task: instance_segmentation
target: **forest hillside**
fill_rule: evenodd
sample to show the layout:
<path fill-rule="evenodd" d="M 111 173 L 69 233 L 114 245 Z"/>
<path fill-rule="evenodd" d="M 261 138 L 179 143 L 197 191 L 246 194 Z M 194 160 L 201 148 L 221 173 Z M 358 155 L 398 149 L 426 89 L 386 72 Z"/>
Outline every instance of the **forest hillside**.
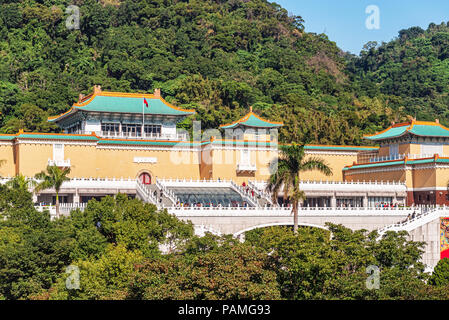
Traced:
<path fill-rule="evenodd" d="M 104 90 L 135 92 L 152 92 L 154 88 L 160 88 L 165 99 L 176 105 L 196 109 L 196 115 L 181 125 L 189 127 L 191 120 L 202 120 L 202 129 L 215 127 L 240 118 L 252 106 L 257 113 L 274 121 L 283 121 L 285 125 L 280 132 L 280 141 L 331 144 L 363 144 L 362 135 L 383 129 L 393 122 L 416 116 L 419 120 L 439 118 L 443 124 L 449 124 L 449 112 L 446 90 L 449 79 L 449 26 L 431 24 L 428 30 L 413 28 L 400 31 L 397 39 L 380 45 L 368 43 L 359 57 L 345 53 L 325 35 L 306 32 L 302 17 L 289 15 L 280 5 L 263 0 L 148 0 L 144 1 L 122 0 L 40 0 L 0 0 L 0 133 L 15 133 L 20 129 L 27 131 L 58 132 L 58 128 L 46 121 L 47 116 L 64 112 L 77 100 L 80 93 L 89 94 L 96 83 Z M 80 29 L 69 30 L 66 26 L 68 4 L 80 7 Z"/>

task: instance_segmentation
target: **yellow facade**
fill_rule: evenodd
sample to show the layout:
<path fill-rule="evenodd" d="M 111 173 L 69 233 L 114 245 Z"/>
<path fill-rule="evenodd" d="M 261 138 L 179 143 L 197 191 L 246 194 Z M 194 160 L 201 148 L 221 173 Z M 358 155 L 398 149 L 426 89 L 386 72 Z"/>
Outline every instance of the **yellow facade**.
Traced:
<path fill-rule="evenodd" d="M 386 171 L 381 169 L 377 171 L 373 172 L 372 170 L 357 170 L 361 172 L 349 172 L 351 173 L 345 172 L 344 175 L 344 181 L 383 181 L 385 182 L 390 181 L 394 181 L 407 182 L 407 170 L 403 169 L 397 167 L 395 171 Z"/>
<path fill-rule="evenodd" d="M 330 152 L 322 154 L 313 154 L 308 157 L 317 157 L 323 159 L 332 170 L 332 176 L 327 176 L 320 172 L 315 170 L 314 171 L 306 172 L 301 173 L 300 180 L 329 181 L 343 181 L 343 177 L 342 170 L 346 165 L 351 164 L 357 161 L 357 153 L 343 154 L 336 152 Z"/>
<path fill-rule="evenodd" d="M 49 162 L 55 158 L 54 144 L 63 145 L 63 160 L 70 161 L 71 172 L 69 177 L 100 178 L 136 178 L 143 172 L 149 173 L 153 180 L 158 178 L 215 179 L 231 179 L 237 183 L 250 180 L 267 180 L 271 174 L 270 165 L 278 155 L 277 146 L 258 146 L 254 147 L 233 145 L 223 145 L 219 142 L 213 143 L 166 146 L 113 145 L 105 144 L 100 144 L 96 141 L 75 141 L 60 139 L 53 135 L 50 139 L 37 138 L 33 139 L 23 139 L 19 138 L 14 142 L 5 142 L 0 147 L 0 159 L 6 160 L 0 168 L 1 176 L 13 176 L 19 173 L 31 177 L 45 169 Z M 332 169 L 333 175 L 328 177 L 317 171 L 306 172 L 301 175 L 302 180 L 320 180 L 343 181 L 342 171 L 343 167 L 357 160 L 358 151 L 347 151 L 317 150 L 314 145 L 315 150 L 306 152 L 306 158 L 311 157 L 323 159 Z M 137 161 L 142 158 L 151 161 Z M 243 153 L 247 153 L 245 162 Z"/>

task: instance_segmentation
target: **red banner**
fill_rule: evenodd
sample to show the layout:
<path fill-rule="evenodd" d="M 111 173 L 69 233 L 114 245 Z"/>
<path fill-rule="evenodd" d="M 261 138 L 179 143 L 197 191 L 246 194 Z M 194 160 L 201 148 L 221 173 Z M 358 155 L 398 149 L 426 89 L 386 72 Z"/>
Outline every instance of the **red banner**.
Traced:
<path fill-rule="evenodd" d="M 440 257 L 441 259 L 445 258 L 449 258 L 449 218 L 441 218 L 440 223 Z"/>

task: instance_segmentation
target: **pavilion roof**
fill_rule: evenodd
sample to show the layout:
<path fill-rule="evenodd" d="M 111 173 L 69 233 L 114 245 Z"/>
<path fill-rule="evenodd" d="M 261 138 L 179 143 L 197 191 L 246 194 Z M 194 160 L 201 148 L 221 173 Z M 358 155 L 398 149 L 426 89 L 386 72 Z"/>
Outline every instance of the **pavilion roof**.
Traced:
<path fill-rule="evenodd" d="M 404 123 L 394 124 L 388 128 L 372 135 L 368 135 L 364 136 L 365 139 L 372 140 L 384 140 L 399 137 L 404 135 L 408 133 L 418 136 L 429 137 L 449 137 L 449 128 L 445 127 L 438 122 L 420 121 L 413 120 L 409 122 Z"/>
<path fill-rule="evenodd" d="M 190 110 L 182 109 L 172 105 L 159 96 L 155 96 L 154 94 L 134 93 L 111 92 L 99 91 L 92 94 L 77 102 L 66 112 L 57 116 L 49 117 L 47 121 L 56 122 L 79 111 L 98 112 L 127 113 L 138 114 L 153 115 L 182 116 L 192 115 L 196 111 Z M 148 104 L 148 107 L 144 107 L 143 98 L 145 98 Z"/>
<path fill-rule="evenodd" d="M 237 127 L 242 126 L 256 128 L 267 128 L 265 129 L 273 128 L 277 128 L 283 126 L 283 122 L 274 122 L 264 119 L 257 115 L 252 111 L 252 107 L 251 106 L 250 111 L 250 112 L 240 119 L 228 124 L 221 125 L 220 128 L 227 129 L 233 129 Z"/>

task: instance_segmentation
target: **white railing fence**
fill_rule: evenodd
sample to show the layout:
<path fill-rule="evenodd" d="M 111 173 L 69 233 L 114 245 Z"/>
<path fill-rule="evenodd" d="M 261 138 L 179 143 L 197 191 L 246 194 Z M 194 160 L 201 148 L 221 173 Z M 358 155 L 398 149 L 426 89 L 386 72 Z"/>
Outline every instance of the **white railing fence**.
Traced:
<path fill-rule="evenodd" d="M 258 202 L 256 197 L 251 194 L 251 192 L 250 188 L 246 189 L 242 186 L 236 184 L 235 182 L 231 181 L 230 186 L 231 184 L 231 188 L 239 194 L 240 194 L 241 197 L 246 200 L 252 205 L 255 207 L 259 206 L 258 205 Z"/>
<path fill-rule="evenodd" d="M 449 214 L 449 207 L 444 205 L 440 206 L 430 206 L 410 207 L 413 209 L 409 216 L 404 220 L 400 222 L 384 227 L 378 230 L 380 236 L 389 231 L 399 231 L 401 230 L 410 231 L 411 227 L 418 227 L 423 225 L 439 217 Z"/>
<path fill-rule="evenodd" d="M 156 186 L 161 192 L 162 190 L 163 195 L 172 201 L 173 204 L 176 204 L 180 202 L 176 195 L 173 191 L 169 189 L 164 185 L 156 178 Z"/>
<path fill-rule="evenodd" d="M 143 200 L 154 204 L 157 205 L 158 205 L 157 199 L 154 195 L 152 191 L 148 189 L 146 185 L 143 184 L 140 180 L 141 179 L 137 179 L 136 184 L 136 192 L 140 195 Z"/>
<path fill-rule="evenodd" d="M 248 180 L 248 184 L 251 189 L 260 197 L 264 199 L 269 203 L 272 205 L 273 205 L 272 194 L 266 191 L 266 189 L 260 189 L 250 180 Z"/>
<path fill-rule="evenodd" d="M 96 136 L 106 138 L 129 139 L 141 139 L 158 140 L 162 140 L 185 141 L 188 139 L 188 135 L 185 133 L 176 133 L 171 134 L 163 133 L 151 133 L 131 132 L 125 132 L 103 131 L 93 131 Z M 81 131 L 81 134 L 90 135 L 92 134 L 92 131 L 85 131 Z"/>
<path fill-rule="evenodd" d="M 398 160 L 402 160 L 406 158 L 411 159 L 434 158 L 435 154 L 391 154 L 393 155 L 389 155 L 378 157 L 371 157 L 369 158 L 369 162 L 378 162 L 385 161 Z M 448 155 L 441 154 L 440 157 L 448 157 Z"/>

